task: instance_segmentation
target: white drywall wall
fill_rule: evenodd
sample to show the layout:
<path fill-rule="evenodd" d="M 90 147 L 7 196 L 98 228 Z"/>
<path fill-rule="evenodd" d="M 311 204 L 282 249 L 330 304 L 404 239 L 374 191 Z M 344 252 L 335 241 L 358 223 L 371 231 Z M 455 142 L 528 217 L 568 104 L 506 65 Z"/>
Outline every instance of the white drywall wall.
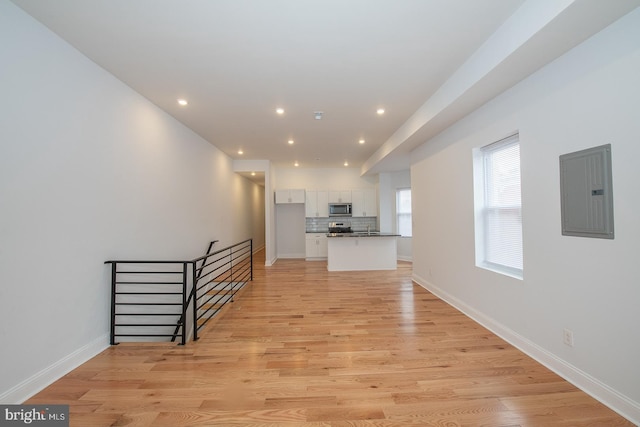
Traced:
<path fill-rule="evenodd" d="M 103 264 L 108 259 L 191 259 L 202 255 L 211 239 L 220 239 L 219 248 L 266 232 L 253 213 L 255 201 L 263 196 L 253 184 L 233 172 L 231 159 L 84 56 L 8 1 L 0 1 L 0 91 L 4 100 L 0 104 L 0 338 L 0 402 L 17 403 L 107 345 L 110 297 L 108 267 Z"/>
<path fill-rule="evenodd" d="M 638 196 L 640 145 L 640 13 L 637 9 L 421 146 L 412 153 L 411 179 L 413 191 L 414 216 L 413 261 L 416 280 L 509 338 L 582 387 L 636 422 L 640 421 L 640 341 L 636 330 L 640 320 L 640 284 L 637 265 L 640 245 L 640 200 Z M 521 147 L 524 255 L 524 281 L 517 280 L 475 267 L 472 150 L 500 139 L 519 130 Z M 612 143 L 615 240 L 595 239 L 562 236 L 560 222 L 559 155 L 607 143 Z M 573 330 L 575 347 L 563 344 L 563 328 Z"/>

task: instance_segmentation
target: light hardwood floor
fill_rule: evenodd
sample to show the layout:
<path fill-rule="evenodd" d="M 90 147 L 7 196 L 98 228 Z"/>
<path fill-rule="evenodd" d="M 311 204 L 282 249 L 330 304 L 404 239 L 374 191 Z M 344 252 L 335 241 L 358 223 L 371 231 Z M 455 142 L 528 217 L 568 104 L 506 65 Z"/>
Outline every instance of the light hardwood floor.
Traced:
<path fill-rule="evenodd" d="M 71 426 L 316 426 L 439 426 L 629 426 L 633 425 L 411 281 L 411 263 L 402 263 L 396 272 L 326 272 L 326 262 L 306 262 L 302 260 L 280 260 L 272 267 L 264 268 L 264 254 L 255 259 L 255 278 L 216 323 L 207 327 L 201 339 L 183 347 L 173 344 L 123 344 L 113 346 L 34 396 L 28 403 L 70 404 Z"/>

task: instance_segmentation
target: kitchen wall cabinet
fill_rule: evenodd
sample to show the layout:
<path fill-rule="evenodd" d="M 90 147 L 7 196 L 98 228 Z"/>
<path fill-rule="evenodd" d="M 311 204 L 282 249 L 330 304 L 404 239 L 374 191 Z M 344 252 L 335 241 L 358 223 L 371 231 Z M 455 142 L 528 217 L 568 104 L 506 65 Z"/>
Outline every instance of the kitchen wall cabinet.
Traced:
<path fill-rule="evenodd" d="M 330 190 L 328 193 L 329 198 L 328 203 L 352 203 L 352 192 L 349 190 Z"/>
<path fill-rule="evenodd" d="M 328 217 L 328 191 L 322 190 L 306 190 L 306 201 L 305 205 L 306 217 L 310 218 L 313 217 Z"/>
<path fill-rule="evenodd" d="M 305 190 L 301 189 L 284 189 L 280 190 L 275 190 L 275 203 L 277 204 L 298 203 L 305 204 Z"/>
<path fill-rule="evenodd" d="M 326 234 L 322 233 L 306 233 L 305 247 L 306 251 L 305 255 L 307 259 L 326 259 L 328 255 L 328 249 L 327 238 Z"/>
<path fill-rule="evenodd" d="M 374 189 L 358 189 L 351 191 L 352 199 L 352 217 L 372 217 L 377 216 L 376 194 Z"/>

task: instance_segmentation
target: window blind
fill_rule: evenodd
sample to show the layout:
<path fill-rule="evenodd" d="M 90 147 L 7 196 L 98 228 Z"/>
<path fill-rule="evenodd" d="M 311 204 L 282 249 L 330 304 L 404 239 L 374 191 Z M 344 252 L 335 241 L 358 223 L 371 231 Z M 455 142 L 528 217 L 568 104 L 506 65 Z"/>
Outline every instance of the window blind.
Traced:
<path fill-rule="evenodd" d="M 397 224 L 397 231 L 401 236 L 410 237 L 412 234 L 412 224 L 411 201 L 411 189 L 397 189 L 396 202 Z"/>
<path fill-rule="evenodd" d="M 515 135 L 485 147 L 481 150 L 483 155 L 484 177 L 484 205 L 483 209 L 484 229 L 484 262 L 491 265 L 500 266 L 517 271 L 522 272 L 523 266 L 521 201 L 520 150 L 518 135 Z"/>

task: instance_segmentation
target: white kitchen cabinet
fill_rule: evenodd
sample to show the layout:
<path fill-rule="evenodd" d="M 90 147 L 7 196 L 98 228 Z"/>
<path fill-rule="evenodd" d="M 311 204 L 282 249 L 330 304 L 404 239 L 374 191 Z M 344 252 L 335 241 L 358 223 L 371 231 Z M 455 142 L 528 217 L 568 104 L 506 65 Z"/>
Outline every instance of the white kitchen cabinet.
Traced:
<path fill-rule="evenodd" d="M 397 236 L 393 235 L 379 235 L 381 236 L 361 237 L 328 237 L 328 254 L 327 267 L 328 271 L 350 271 L 373 270 L 393 270 L 397 269 Z"/>
<path fill-rule="evenodd" d="M 306 217 L 328 217 L 328 191 L 324 190 L 306 190 L 306 198 L 305 207 Z"/>
<path fill-rule="evenodd" d="M 377 207 L 375 190 L 371 189 L 359 189 L 355 190 L 352 190 L 352 217 L 373 217 L 377 216 Z"/>
<path fill-rule="evenodd" d="M 301 189 L 284 189 L 280 190 L 275 190 L 275 204 L 299 203 L 305 203 L 305 190 Z"/>
<path fill-rule="evenodd" d="M 326 259 L 328 255 L 328 247 L 327 238 L 326 234 L 322 233 L 306 233 L 305 247 L 306 251 L 306 259 Z"/>
<path fill-rule="evenodd" d="M 328 194 L 328 199 L 329 197 L 328 203 L 352 203 L 352 194 L 351 190 L 330 190 Z"/>

